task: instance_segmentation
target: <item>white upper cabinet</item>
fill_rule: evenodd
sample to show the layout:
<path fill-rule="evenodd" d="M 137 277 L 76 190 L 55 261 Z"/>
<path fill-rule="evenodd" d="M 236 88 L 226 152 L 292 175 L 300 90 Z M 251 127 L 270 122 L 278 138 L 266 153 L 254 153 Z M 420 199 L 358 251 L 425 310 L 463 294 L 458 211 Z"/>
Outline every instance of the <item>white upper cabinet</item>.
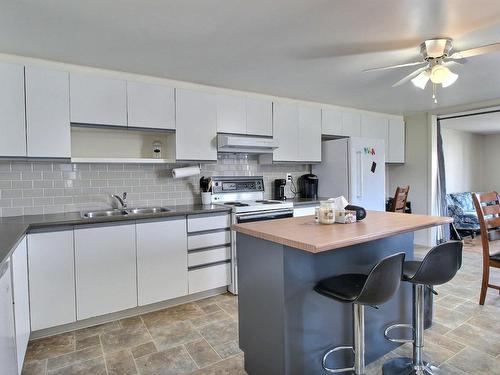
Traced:
<path fill-rule="evenodd" d="M 250 135 L 269 136 L 273 136 L 272 115 L 272 101 L 263 99 L 239 97 L 237 96 L 217 95 L 217 132 Z"/>
<path fill-rule="evenodd" d="M 299 117 L 298 140 L 299 147 L 298 148 L 298 161 L 315 162 L 321 162 L 321 111 L 319 108 L 307 107 L 299 107 Z"/>
<path fill-rule="evenodd" d="M 17 350 L 18 374 L 21 375 L 24 360 L 31 331 L 30 324 L 28 281 L 28 263 L 26 238 L 24 238 L 13 252 L 12 258 L 12 272 L 15 327 L 16 342 Z"/>
<path fill-rule="evenodd" d="M 26 113 L 27 135 L 27 157 L 34 157 L 71 158 L 70 122 L 69 113 L 69 73 L 61 71 L 53 70 L 40 67 L 26 66 L 25 70 L 26 88 Z"/>
<path fill-rule="evenodd" d="M 25 112 L 24 70 L 24 66 L 15 64 L 5 63 L 0 63 L 0 127 L 1 131 L 0 142 L 0 156 L 5 157 L 26 157 L 26 135 Z"/>
<path fill-rule="evenodd" d="M 77 320 L 85 319 L 123 310 L 137 306 L 136 259 L 136 243 L 135 224 L 91 226 L 78 227 L 74 229 L 75 245 L 76 296 L 77 306 Z"/>
<path fill-rule="evenodd" d="M 217 147 L 216 143 L 217 129 L 217 96 L 212 94 L 183 89 L 176 89 L 176 160 L 183 160 L 206 161 L 217 161 Z"/>
<path fill-rule="evenodd" d="M 386 156 L 386 161 L 389 163 L 405 163 L 405 124 L 403 118 L 392 118 L 389 120 L 388 143 L 389 147 L 388 149 L 388 153 Z"/>
<path fill-rule="evenodd" d="M 127 81 L 127 98 L 128 120 L 128 126 L 135 127 L 153 128 L 162 129 L 175 129 L 175 111 L 174 88 L 162 85 L 137 82 Z"/>
<path fill-rule="evenodd" d="M 387 161 L 388 149 L 388 124 L 389 122 L 387 117 L 380 116 L 374 115 L 363 114 L 361 120 L 361 136 L 367 138 L 380 139 L 384 140 L 385 146 L 385 157 Z"/>
<path fill-rule="evenodd" d="M 264 99 L 246 98 L 246 133 L 250 135 L 273 136 L 272 110 L 272 101 Z"/>
<path fill-rule="evenodd" d="M 357 137 L 361 137 L 361 115 L 356 112 L 342 112 L 342 136 Z"/>
<path fill-rule="evenodd" d="M 127 104 L 126 81 L 95 75 L 75 73 L 70 73 L 70 114 L 72 123 L 92 124 L 122 126 L 127 126 Z"/>
<path fill-rule="evenodd" d="M 31 327 L 33 331 L 39 330 L 74 322 L 76 322 L 75 288 L 73 230 L 66 230 L 57 232 L 37 233 L 28 234 L 28 257 Z"/>
<path fill-rule="evenodd" d="M 274 103 L 273 118 L 273 136 L 279 141 L 279 146 L 273 153 L 273 161 L 282 162 L 316 162 L 321 160 L 321 110 L 318 108 L 308 107 L 285 103 Z"/>
<path fill-rule="evenodd" d="M 328 109 L 322 109 L 322 116 L 321 120 L 322 134 L 325 135 L 333 135 L 335 136 L 342 135 L 342 112 L 336 110 Z"/>
<path fill-rule="evenodd" d="M 225 95 L 217 95 L 217 132 L 240 134 L 246 134 L 246 112 L 245 99 L 244 97 Z"/>
<path fill-rule="evenodd" d="M 298 136 L 299 118 L 297 105 L 284 103 L 274 103 L 273 118 L 273 136 L 279 141 L 279 146 L 273 153 L 273 161 L 296 161 L 298 158 L 298 147 L 299 143 Z"/>
<path fill-rule="evenodd" d="M 186 218 L 177 219 L 152 221 L 138 221 L 136 226 L 137 238 L 137 258 L 138 302 L 141 306 L 186 295 L 188 291 L 187 250 L 187 241 Z"/>

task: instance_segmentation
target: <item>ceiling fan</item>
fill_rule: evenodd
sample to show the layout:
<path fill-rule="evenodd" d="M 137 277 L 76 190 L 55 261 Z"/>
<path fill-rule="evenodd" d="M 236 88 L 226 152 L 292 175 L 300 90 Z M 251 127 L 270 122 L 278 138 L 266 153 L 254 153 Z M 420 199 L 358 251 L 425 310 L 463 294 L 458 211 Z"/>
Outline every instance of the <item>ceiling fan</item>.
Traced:
<path fill-rule="evenodd" d="M 429 80 L 433 85 L 433 98 L 435 103 L 437 103 L 436 90 L 436 85 L 441 84 L 443 88 L 450 86 L 458 79 L 458 75 L 450 70 L 449 66 L 465 63 L 467 58 L 485 54 L 493 52 L 500 51 L 500 43 L 491 44 L 461 51 L 455 51 L 453 47 L 453 41 L 449 38 L 426 39 L 420 46 L 420 52 L 422 56 L 422 61 L 412 62 L 410 63 L 367 69 L 363 72 L 369 72 L 394 69 L 403 67 L 423 65 L 391 86 L 394 87 L 400 86 L 410 81 L 418 88 L 425 89 Z"/>

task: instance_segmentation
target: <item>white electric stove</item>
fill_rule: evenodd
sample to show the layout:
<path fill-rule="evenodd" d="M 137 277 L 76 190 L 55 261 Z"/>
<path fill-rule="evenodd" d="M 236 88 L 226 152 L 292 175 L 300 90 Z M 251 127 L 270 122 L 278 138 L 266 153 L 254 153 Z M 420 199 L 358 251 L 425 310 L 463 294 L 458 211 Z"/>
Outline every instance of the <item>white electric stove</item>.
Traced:
<path fill-rule="evenodd" d="M 231 207 L 231 213 L 232 223 L 241 223 L 257 221 L 270 220 L 293 217 L 293 203 L 288 201 L 270 200 L 264 199 L 264 182 L 262 176 L 224 176 L 220 177 L 212 177 L 212 191 L 211 200 L 213 204 L 222 205 Z M 238 293 L 237 268 L 236 233 L 231 231 L 232 273 L 231 279 L 231 284 L 227 289 L 234 294 Z"/>

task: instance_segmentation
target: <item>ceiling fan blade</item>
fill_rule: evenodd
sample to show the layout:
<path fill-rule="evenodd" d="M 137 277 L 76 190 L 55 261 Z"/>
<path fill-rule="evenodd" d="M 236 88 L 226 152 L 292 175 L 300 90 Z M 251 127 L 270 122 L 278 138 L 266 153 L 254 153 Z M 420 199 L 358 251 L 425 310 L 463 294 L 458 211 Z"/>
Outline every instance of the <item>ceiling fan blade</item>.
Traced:
<path fill-rule="evenodd" d="M 427 69 L 428 69 L 428 65 L 425 66 L 420 68 L 411 73 L 392 85 L 392 87 L 397 87 L 402 85 L 414 78 Z"/>
<path fill-rule="evenodd" d="M 461 59 L 485 54 L 495 52 L 500 52 L 500 43 L 496 43 L 494 44 L 486 45 L 466 50 L 460 51 L 458 51 L 452 54 L 449 58 L 452 59 Z"/>
<path fill-rule="evenodd" d="M 443 65 L 449 67 L 456 66 L 460 66 L 466 63 L 466 60 L 464 59 L 460 59 L 462 60 L 452 60 L 443 62 Z"/>
<path fill-rule="evenodd" d="M 468 60 L 464 58 L 459 58 L 451 59 L 448 57 L 443 60 L 444 61 L 443 64 L 445 65 L 449 64 L 456 65 L 462 65 L 468 62 Z"/>
<path fill-rule="evenodd" d="M 403 67 L 420 65 L 424 64 L 428 64 L 427 63 L 426 61 L 418 61 L 420 62 L 415 62 L 403 64 L 389 66 L 373 68 L 363 70 L 363 72 L 368 72 L 377 71 L 394 69 Z"/>

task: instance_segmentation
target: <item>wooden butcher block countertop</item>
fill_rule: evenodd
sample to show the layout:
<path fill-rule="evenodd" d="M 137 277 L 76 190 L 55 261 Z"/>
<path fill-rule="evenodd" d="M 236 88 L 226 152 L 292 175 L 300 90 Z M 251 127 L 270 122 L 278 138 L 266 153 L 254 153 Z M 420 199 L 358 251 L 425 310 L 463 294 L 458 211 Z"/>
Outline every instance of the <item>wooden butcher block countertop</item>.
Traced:
<path fill-rule="evenodd" d="M 371 241 L 404 233 L 411 232 L 440 225 L 451 223 L 453 219 L 449 217 L 444 217 L 372 211 L 368 211 L 367 216 L 364 220 L 351 224 L 338 224 L 326 225 L 314 223 L 314 216 L 308 216 L 246 223 L 233 225 L 232 229 L 240 233 L 310 252 L 315 253 L 341 248 Z"/>

